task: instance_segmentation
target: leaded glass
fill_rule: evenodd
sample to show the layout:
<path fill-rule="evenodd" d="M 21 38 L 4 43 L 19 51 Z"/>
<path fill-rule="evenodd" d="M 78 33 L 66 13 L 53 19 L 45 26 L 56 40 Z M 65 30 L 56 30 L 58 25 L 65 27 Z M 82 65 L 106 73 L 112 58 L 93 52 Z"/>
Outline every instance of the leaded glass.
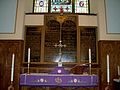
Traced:
<path fill-rule="evenodd" d="M 34 3 L 34 13 L 48 13 L 48 0 L 35 0 Z"/>
<path fill-rule="evenodd" d="M 84 13 L 88 14 L 89 12 L 89 3 L 88 5 L 89 0 L 34 0 L 34 8 L 33 12 L 36 13 L 49 13 L 47 12 L 54 13 L 61 13 L 61 11 L 64 13 L 79 13 L 84 14 Z"/>
<path fill-rule="evenodd" d="M 63 12 L 68 13 L 72 13 L 72 0 L 51 0 L 51 13 L 59 13 L 62 8 Z"/>
<path fill-rule="evenodd" d="M 88 7 L 89 9 L 88 4 L 88 0 L 75 0 L 75 13 L 89 13 L 89 10 Z"/>

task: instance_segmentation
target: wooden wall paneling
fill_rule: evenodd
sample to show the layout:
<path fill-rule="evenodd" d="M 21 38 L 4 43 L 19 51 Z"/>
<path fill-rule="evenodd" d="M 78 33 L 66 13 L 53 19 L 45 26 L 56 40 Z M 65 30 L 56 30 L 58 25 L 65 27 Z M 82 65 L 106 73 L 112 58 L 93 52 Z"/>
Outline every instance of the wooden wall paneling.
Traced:
<path fill-rule="evenodd" d="M 95 27 L 80 27 L 80 54 L 81 62 L 88 63 L 89 55 L 89 54 L 88 52 L 90 47 L 91 51 L 91 55 L 92 63 L 98 63 L 97 58 L 97 45 L 96 41 L 97 37 L 97 28 Z"/>
<path fill-rule="evenodd" d="M 101 75 L 100 77 L 101 79 L 100 83 L 101 89 L 99 90 L 104 90 L 105 86 L 106 88 L 107 82 L 107 54 L 109 54 L 110 62 L 110 85 L 112 90 L 113 90 L 113 79 L 117 77 L 117 66 L 119 62 L 119 58 L 118 60 L 119 56 L 119 52 L 120 50 L 119 45 L 120 41 L 99 41 L 99 51 L 98 49 L 99 53 L 99 58 L 101 69 L 101 73 L 100 71 Z"/>
<path fill-rule="evenodd" d="M 117 62 L 118 60 L 117 65 L 119 65 L 120 67 L 120 41 L 116 43 L 117 47 L 116 52 L 117 50 Z"/>
<path fill-rule="evenodd" d="M 11 68 L 12 58 L 12 54 L 15 53 L 15 60 L 14 75 L 14 80 L 13 85 L 15 89 L 15 90 L 19 90 L 19 81 L 20 67 L 22 59 L 23 45 L 23 41 L 19 41 L 13 40 L 14 41 L 10 40 L 11 41 L 7 40 L 3 40 L 3 42 L 1 39 L 0 44 L 0 51 L 1 55 L 0 62 L 2 65 L 0 70 L 2 71 L 1 73 L 2 81 L 0 81 L 1 86 L 0 89 L 4 90 L 8 90 L 7 89 L 11 82 L 10 83 L 11 79 Z"/>
<path fill-rule="evenodd" d="M 42 33 L 41 35 L 42 29 L 42 27 L 36 26 L 28 26 L 26 27 L 26 31 L 25 46 L 25 53 L 24 58 L 25 56 L 24 61 L 25 62 L 27 62 L 28 58 L 28 48 L 30 48 L 31 60 L 31 62 L 35 62 L 39 63 L 40 62 L 41 54 L 41 37 Z"/>
<path fill-rule="evenodd" d="M 4 82 L 5 78 L 5 74 L 4 76 L 5 72 L 5 63 L 6 57 L 4 57 L 6 54 L 6 50 L 8 50 L 4 47 L 7 47 L 1 43 L 0 44 L 0 66 L 1 64 L 0 70 L 1 74 L 0 75 L 0 88 L 5 89 L 5 80 Z"/>
<path fill-rule="evenodd" d="M 56 44 L 58 45 L 59 43 L 60 35 L 60 31 L 61 29 L 61 34 L 62 44 L 64 44 L 67 46 L 64 48 L 62 48 L 62 54 L 63 52 L 62 58 L 63 62 L 77 62 L 76 54 L 77 44 L 76 39 L 78 38 L 76 37 L 77 31 L 77 16 L 75 15 L 65 15 L 61 16 L 56 14 L 57 15 L 46 15 L 45 18 L 45 50 L 44 48 L 45 52 L 45 58 L 44 56 L 45 60 L 43 61 L 48 62 L 56 62 L 56 60 L 59 56 L 59 48 L 55 48 L 54 45 Z"/>

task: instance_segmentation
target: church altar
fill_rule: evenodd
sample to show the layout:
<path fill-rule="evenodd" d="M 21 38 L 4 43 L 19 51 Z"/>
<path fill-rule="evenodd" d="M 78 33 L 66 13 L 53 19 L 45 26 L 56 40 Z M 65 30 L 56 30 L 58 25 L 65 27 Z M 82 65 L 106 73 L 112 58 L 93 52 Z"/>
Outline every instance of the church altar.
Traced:
<path fill-rule="evenodd" d="M 98 86 L 98 76 L 93 74 L 94 75 L 84 74 L 86 75 L 82 74 L 81 75 L 75 74 L 71 74 L 67 71 L 63 68 L 65 67 L 56 67 L 52 72 L 48 73 L 28 73 L 30 74 L 26 73 L 20 74 L 20 86 L 31 86 L 46 87 L 64 87 L 79 88 L 88 88 L 93 87 L 93 88 Z"/>

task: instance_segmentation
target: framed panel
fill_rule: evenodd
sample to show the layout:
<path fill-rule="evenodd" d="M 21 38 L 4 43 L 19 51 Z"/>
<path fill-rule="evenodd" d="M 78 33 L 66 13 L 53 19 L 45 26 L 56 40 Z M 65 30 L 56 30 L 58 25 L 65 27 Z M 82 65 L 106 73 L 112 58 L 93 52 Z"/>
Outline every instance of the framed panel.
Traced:
<path fill-rule="evenodd" d="M 39 30 L 42 28 L 38 27 L 26 27 L 26 35 L 25 50 L 25 62 L 29 61 L 28 60 L 28 48 L 30 48 L 30 61 L 33 62 L 40 62 L 41 54 L 41 31 L 43 30 Z"/>
<path fill-rule="evenodd" d="M 77 24 L 76 26 L 77 17 L 75 16 L 69 15 L 65 16 L 55 15 L 50 15 L 52 16 L 48 15 L 47 17 L 47 14 L 45 19 L 46 21 L 45 38 L 45 51 L 44 56 L 45 54 L 44 58 L 45 62 L 58 62 L 60 58 L 60 52 L 61 50 L 62 55 L 61 58 L 62 62 L 77 62 Z M 60 46 L 58 45 L 62 45 L 60 44 L 65 45 L 67 46 L 65 48 L 64 46 L 60 49 Z M 58 17 L 61 17 L 59 19 L 58 18 Z M 62 20 L 58 20 L 60 19 L 62 19 Z M 61 40 L 61 44 L 60 43 Z"/>
<path fill-rule="evenodd" d="M 0 3 L 0 33 L 14 33 L 15 31 L 15 27 L 16 23 L 15 25 L 16 21 L 15 23 L 16 20 L 16 18 L 17 6 L 18 0 L 10 0 L 12 1 L 5 0 L 1 0 Z"/>
<path fill-rule="evenodd" d="M 46 25 L 47 25 L 47 26 L 45 30 L 45 46 L 44 51 L 45 49 L 45 55 L 44 59 L 45 57 L 45 62 L 57 62 L 57 60 L 59 57 L 58 52 L 59 54 L 59 49 L 55 47 L 55 44 L 58 43 L 60 38 L 59 37 L 60 23 L 55 20 L 52 20 L 48 21 Z"/>
<path fill-rule="evenodd" d="M 65 46 L 67 47 L 63 48 L 63 58 L 64 62 L 77 62 L 77 28 L 76 23 L 70 20 L 67 20 L 64 22 L 63 23 L 62 29 L 63 27 L 62 34 L 62 38 L 63 44 L 67 45 Z"/>
<path fill-rule="evenodd" d="M 120 17 L 119 19 L 120 15 L 120 10 L 119 12 L 120 4 L 120 0 L 105 0 L 106 10 L 106 14 L 107 28 L 107 33 L 114 33 L 118 34 L 119 33 L 120 35 L 120 28 L 119 30 L 120 22 Z"/>
<path fill-rule="evenodd" d="M 96 39 L 96 27 L 80 27 L 80 58 L 82 62 L 84 62 L 88 63 L 89 57 L 89 47 L 91 50 L 91 55 L 92 63 L 97 63 L 97 54 L 96 54 L 97 52 L 96 48 L 97 50 Z"/>

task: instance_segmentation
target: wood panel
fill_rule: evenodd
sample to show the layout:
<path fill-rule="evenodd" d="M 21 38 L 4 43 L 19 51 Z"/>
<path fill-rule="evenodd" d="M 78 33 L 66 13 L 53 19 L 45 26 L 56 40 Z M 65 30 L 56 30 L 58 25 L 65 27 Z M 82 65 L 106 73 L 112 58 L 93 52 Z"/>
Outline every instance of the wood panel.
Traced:
<path fill-rule="evenodd" d="M 119 56 L 120 50 L 120 41 L 99 41 L 99 51 L 98 49 L 99 53 L 99 60 L 101 68 L 101 75 L 100 76 L 101 80 L 100 84 L 101 82 L 101 89 L 99 90 L 104 90 L 105 86 L 106 88 L 107 82 L 107 77 L 106 79 L 107 75 L 106 72 L 107 74 L 107 54 L 109 54 L 110 60 L 110 84 L 111 90 L 114 90 L 113 83 L 113 79 L 118 77 L 117 72 L 117 65 L 120 65 L 120 54 Z"/>
<path fill-rule="evenodd" d="M 97 46 L 96 42 L 97 36 L 97 28 L 95 27 L 80 27 L 80 58 L 82 62 L 88 62 L 89 58 L 89 52 L 88 54 L 89 47 L 91 50 L 91 55 L 92 63 L 97 63 Z"/>
<path fill-rule="evenodd" d="M 64 47 L 61 49 L 62 53 L 62 61 L 65 62 L 77 62 L 77 55 L 76 57 L 77 51 L 77 16 L 73 15 L 62 15 L 64 16 L 56 15 L 46 15 L 45 18 L 45 26 L 46 24 L 45 29 L 45 60 L 43 61 L 48 62 L 54 62 L 58 61 L 59 57 L 59 47 L 55 47 L 55 44 L 59 45 L 60 41 L 61 38 L 62 44 L 62 45 L 66 45 L 66 47 Z"/>
<path fill-rule="evenodd" d="M 28 60 L 28 48 L 30 48 L 31 62 L 40 62 L 41 54 L 41 37 L 42 27 L 34 26 L 28 26 L 30 27 L 26 27 L 26 31 L 25 46 L 25 61 L 23 62 L 27 62 Z"/>
<path fill-rule="evenodd" d="M 12 40 L 8 41 L 10 40 L 0 40 L 0 89 L 3 90 L 7 90 L 7 89 L 11 82 L 10 79 L 11 81 L 11 68 L 12 58 L 12 54 L 15 53 L 15 60 L 14 75 L 14 80 L 13 85 L 15 89 L 15 90 L 19 90 L 19 81 L 20 67 L 22 59 L 23 45 L 23 41 L 19 41 L 15 40 L 11 41 Z"/>

